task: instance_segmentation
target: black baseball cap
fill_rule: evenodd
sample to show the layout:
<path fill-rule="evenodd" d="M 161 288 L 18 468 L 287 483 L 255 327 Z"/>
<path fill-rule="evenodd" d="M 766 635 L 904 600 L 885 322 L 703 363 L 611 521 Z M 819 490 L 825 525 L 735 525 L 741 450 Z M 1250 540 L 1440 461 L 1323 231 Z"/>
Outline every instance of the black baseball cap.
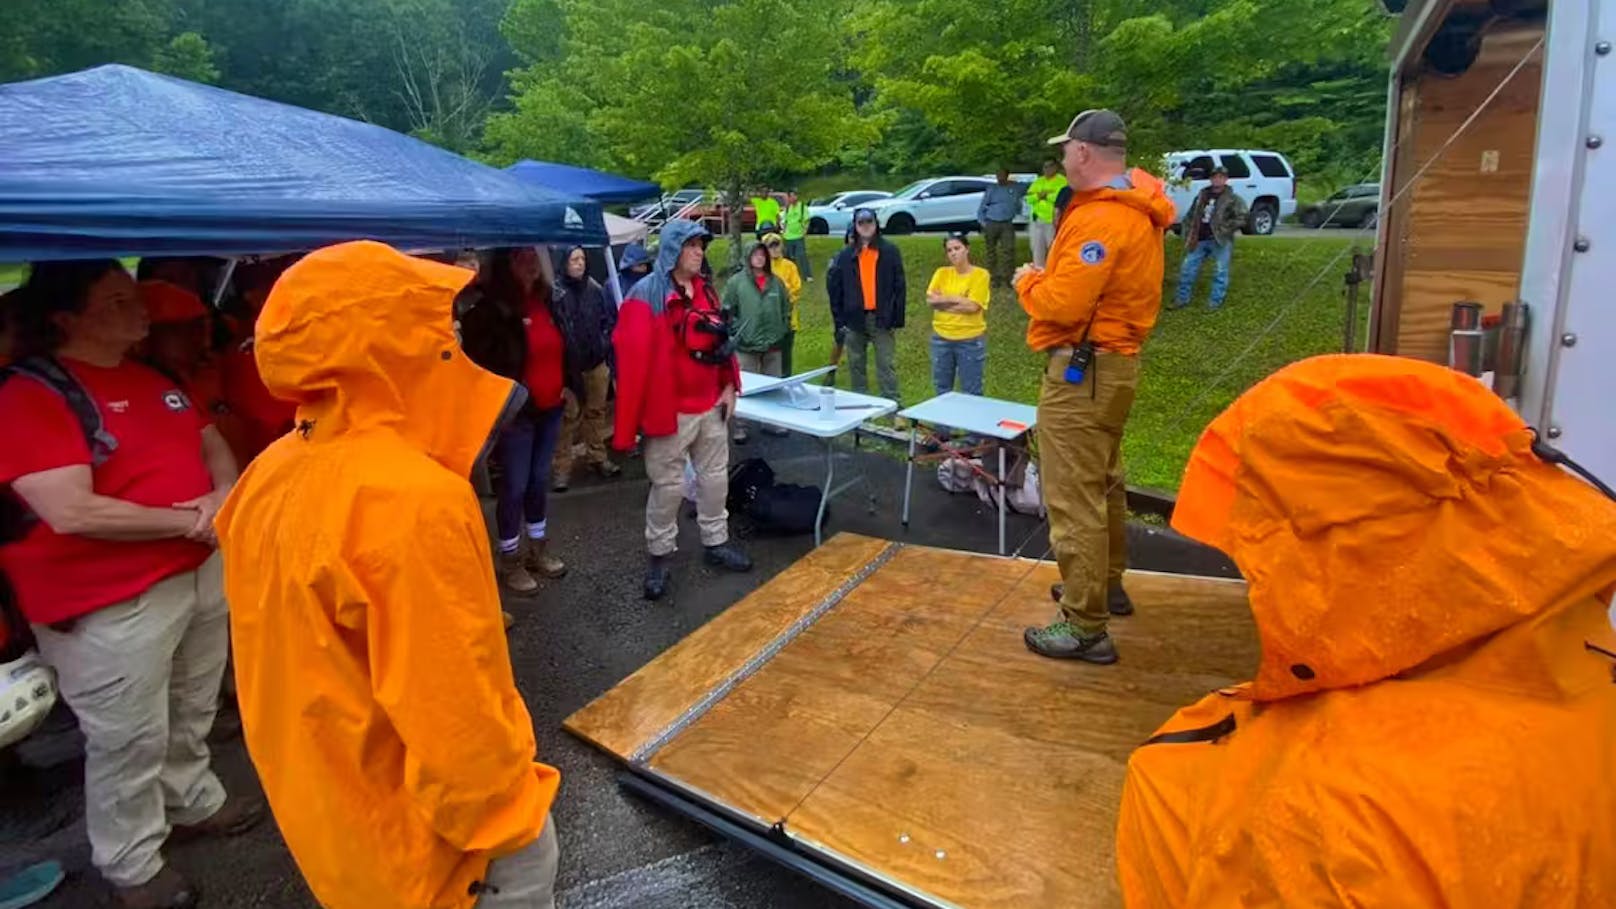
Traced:
<path fill-rule="evenodd" d="M 1226 167 L 1219 165 L 1214 168 L 1211 172 L 1211 175 L 1220 175 L 1228 176 L 1229 173 Z"/>
<path fill-rule="evenodd" d="M 1052 137 L 1047 141 L 1051 145 L 1061 145 L 1071 141 L 1080 141 L 1095 145 L 1125 148 L 1127 143 L 1127 131 L 1123 119 L 1113 111 L 1102 109 L 1090 109 L 1080 113 L 1073 119 L 1065 133 Z"/>

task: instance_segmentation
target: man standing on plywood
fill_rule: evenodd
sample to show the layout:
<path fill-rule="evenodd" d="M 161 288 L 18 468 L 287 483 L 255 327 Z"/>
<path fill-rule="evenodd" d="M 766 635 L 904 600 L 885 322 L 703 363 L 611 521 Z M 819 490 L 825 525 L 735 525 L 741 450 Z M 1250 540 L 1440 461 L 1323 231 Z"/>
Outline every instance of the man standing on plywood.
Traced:
<path fill-rule="evenodd" d="M 1139 382 L 1139 352 L 1159 314 L 1164 263 L 1162 236 L 1177 212 L 1158 181 L 1140 169 L 1126 169 L 1126 127 L 1114 111 L 1092 110 L 1077 115 L 1066 132 L 1049 141 L 1063 147 L 1063 163 L 1074 194 L 1059 224 L 1046 269 L 1023 265 L 1014 278 L 1020 301 L 1029 316 L 1028 345 L 1048 355 L 1038 406 L 1038 439 L 1052 544 L 1063 579 L 1052 591 L 1063 615 L 1048 627 L 1025 630 L 1025 646 L 1042 656 L 1108 664 L 1118 659 L 1106 629 L 1110 615 L 1128 615 L 1134 610 L 1121 583 L 1126 562 L 1124 524 L 1126 512 L 1120 442 Z"/>

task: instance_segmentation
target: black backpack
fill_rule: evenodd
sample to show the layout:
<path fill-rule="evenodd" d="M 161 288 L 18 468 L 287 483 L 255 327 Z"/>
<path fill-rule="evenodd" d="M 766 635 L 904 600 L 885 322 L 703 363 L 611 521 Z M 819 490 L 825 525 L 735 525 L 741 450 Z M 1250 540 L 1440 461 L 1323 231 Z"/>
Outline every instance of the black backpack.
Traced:
<path fill-rule="evenodd" d="M 748 519 L 756 532 L 775 535 L 800 535 L 813 532 L 821 498 L 821 490 L 815 486 L 775 483 L 773 470 L 761 458 L 750 458 L 731 467 L 728 502 L 731 511 Z"/>
<path fill-rule="evenodd" d="M 19 375 L 39 382 L 63 398 L 83 431 L 89 446 L 92 466 L 102 465 L 118 447 L 118 440 L 107 430 L 99 409 L 86 389 L 53 357 L 41 356 L 23 359 L 0 371 L 0 385 Z M 20 539 L 38 518 L 10 488 L 0 489 L 0 544 Z"/>

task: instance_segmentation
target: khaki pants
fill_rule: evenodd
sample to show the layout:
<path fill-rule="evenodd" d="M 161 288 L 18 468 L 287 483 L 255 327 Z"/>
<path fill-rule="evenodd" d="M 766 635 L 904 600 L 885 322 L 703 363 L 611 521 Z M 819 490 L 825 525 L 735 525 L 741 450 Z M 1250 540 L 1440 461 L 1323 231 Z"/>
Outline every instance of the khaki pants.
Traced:
<path fill-rule="evenodd" d="M 1055 228 L 1052 223 L 1035 220 L 1029 224 L 1029 230 L 1033 264 L 1042 269 L 1046 264 L 1048 251 L 1052 246 L 1055 234 Z"/>
<path fill-rule="evenodd" d="M 670 555 L 676 548 L 679 509 L 683 499 L 684 465 L 688 457 L 696 473 L 698 524 L 703 546 L 715 546 L 728 541 L 728 515 L 727 510 L 729 441 L 726 424 L 716 406 L 699 415 L 679 414 L 677 434 L 645 439 L 643 451 L 651 487 L 646 510 L 646 542 L 651 556 Z"/>
<path fill-rule="evenodd" d="M 558 868 L 559 848 L 554 819 L 549 817 L 539 838 L 519 851 L 491 862 L 485 876 L 485 886 L 473 909 L 555 909 L 555 882 Z"/>
<path fill-rule="evenodd" d="M 783 352 L 777 348 L 768 351 L 760 352 L 737 352 L 737 358 L 740 369 L 757 374 L 779 377 L 783 376 Z"/>
<path fill-rule="evenodd" d="M 87 829 L 94 863 L 106 879 L 119 888 L 139 885 L 153 878 L 164 866 L 160 851 L 172 824 L 197 824 L 214 814 L 226 800 L 223 786 L 211 770 L 206 737 L 212 726 L 228 649 L 228 614 L 223 594 L 221 558 L 216 553 L 196 570 L 164 579 L 136 597 L 80 617 L 69 632 L 34 625 L 39 652 L 57 672 L 61 695 L 76 715 L 86 740 L 85 787 Z"/>
<path fill-rule="evenodd" d="M 1038 408 L 1038 436 L 1041 480 L 1049 517 L 1050 537 L 1065 588 L 1061 608 L 1066 620 L 1087 636 L 1104 631 L 1108 622 L 1107 585 L 1120 583 L 1126 564 L 1126 503 L 1121 448 L 1124 427 L 1135 397 L 1140 368 L 1138 357 L 1100 351 L 1096 355 L 1081 385 L 1068 384 L 1063 377 L 1069 358 L 1065 353 L 1051 357 L 1043 377 Z"/>
<path fill-rule="evenodd" d="M 582 402 L 569 390 L 565 395 L 565 408 L 560 435 L 552 464 L 555 478 L 569 478 L 573 467 L 575 443 L 584 443 L 586 462 L 592 465 L 604 464 L 608 457 L 605 443 L 606 413 L 611 378 L 610 365 L 603 363 L 583 374 L 584 396 Z"/>
<path fill-rule="evenodd" d="M 881 396 L 896 402 L 899 398 L 899 381 L 895 363 L 895 332 L 890 329 L 881 329 L 873 325 L 874 317 L 867 314 L 868 327 L 850 327 L 846 335 L 844 347 L 851 391 L 866 394 L 868 382 L 868 347 L 874 346 L 877 383 Z"/>
<path fill-rule="evenodd" d="M 1016 231 L 1013 222 L 1001 222 L 989 221 L 983 224 L 983 234 L 986 248 L 985 253 L 986 266 L 990 273 L 992 283 L 996 285 L 1008 286 L 1016 269 Z"/>

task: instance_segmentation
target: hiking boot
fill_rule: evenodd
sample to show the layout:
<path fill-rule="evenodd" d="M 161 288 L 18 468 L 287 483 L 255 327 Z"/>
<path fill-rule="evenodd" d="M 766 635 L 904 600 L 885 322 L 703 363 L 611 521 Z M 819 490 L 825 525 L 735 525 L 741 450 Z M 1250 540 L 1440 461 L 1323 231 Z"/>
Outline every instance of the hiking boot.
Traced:
<path fill-rule="evenodd" d="M 656 601 L 664 596 L 669 585 L 671 573 L 668 556 L 651 555 L 648 562 L 643 589 L 643 595 L 646 600 Z"/>
<path fill-rule="evenodd" d="M 1107 604 L 1108 612 L 1114 616 L 1128 616 L 1133 614 L 1135 610 L 1131 599 L 1122 586 L 1120 584 L 1108 588 L 1107 597 Z M 1051 585 L 1050 594 L 1053 601 L 1059 605 L 1063 597 L 1064 585 L 1058 582 Z"/>
<path fill-rule="evenodd" d="M 509 630 L 515 625 L 515 618 L 512 613 L 502 610 L 502 619 L 505 630 Z"/>
<path fill-rule="evenodd" d="M 596 464 L 595 468 L 602 477 L 609 479 L 619 476 L 622 472 L 622 468 L 617 464 L 610 460 L 604 460 Z"/>
<path fill-rule="evenodd" d="M 747 444 L 750 438 L 748 431 L 744 428 L 737 427 L 732 434 L 731 439 L 734 444 L 741 445 Z"/>
<path fill-rule="evenodd" d="M 733 572 L 749 572 L 753 566 L 752 560 L 742 549 L 732 542 L 727 542 L 714 546 L 705 547 L 704 559 L 709 565 Z"/>
<path fill-rule="evenodd" d="M 1057 659 L 1072 659 L 1097 664 L 1112 664 L 1118 661 L 1118 655 L 1108 634 L 1103 632 L 1090 636 L 1083 636 L 1068 622 L 1061 620 L 1043 628 L 1027 628 L 1024 632 L 1024 643 L 1028 649 L 1042 656 Z"/>
<path fill-rule="evenodd" d="M 266 804 L 257 797 L 241 795 L 228 796 L 224 803 L 213 815 L 195 824 L 186 825 L 178 824 L 172 826 L 168 840 L 171 845 L 201 838 L 237 836 L 250 830 L 263 820 L 266 813 Z"/>
<path fill-rule="evenodd" d="M 533 540 L 529 539 L 523 563 L 530 575 L 536 575 L 549 579 L 561 578 L 567 572 L 567 566 L 562 560 L 548 553 L 547 539 Z"/>
<path fill-rule="evenodd" d="M 137 886 L 116 888 L 119 904 L 124 909 L 195 909 L 199 904 L 199 891 L 172 868 L 165 866 L 157 875 L 145 883 Z"/>
<path fill-rule="evenodd" d="M 502 585 L 512 592 L 521 595 L 530 594 L 537 590 L 538 584 L 526 567 L 523 552 L 519 549 L 515 552 L 499 554 L 499 579 Z"/>
<path fill-rule="evenodd" d="M 566 493 L 570 488 L 570 471 L 566 473 L 557 473 L 553 479 L 552 486 L 552 491 L 558 493 Z"/>

